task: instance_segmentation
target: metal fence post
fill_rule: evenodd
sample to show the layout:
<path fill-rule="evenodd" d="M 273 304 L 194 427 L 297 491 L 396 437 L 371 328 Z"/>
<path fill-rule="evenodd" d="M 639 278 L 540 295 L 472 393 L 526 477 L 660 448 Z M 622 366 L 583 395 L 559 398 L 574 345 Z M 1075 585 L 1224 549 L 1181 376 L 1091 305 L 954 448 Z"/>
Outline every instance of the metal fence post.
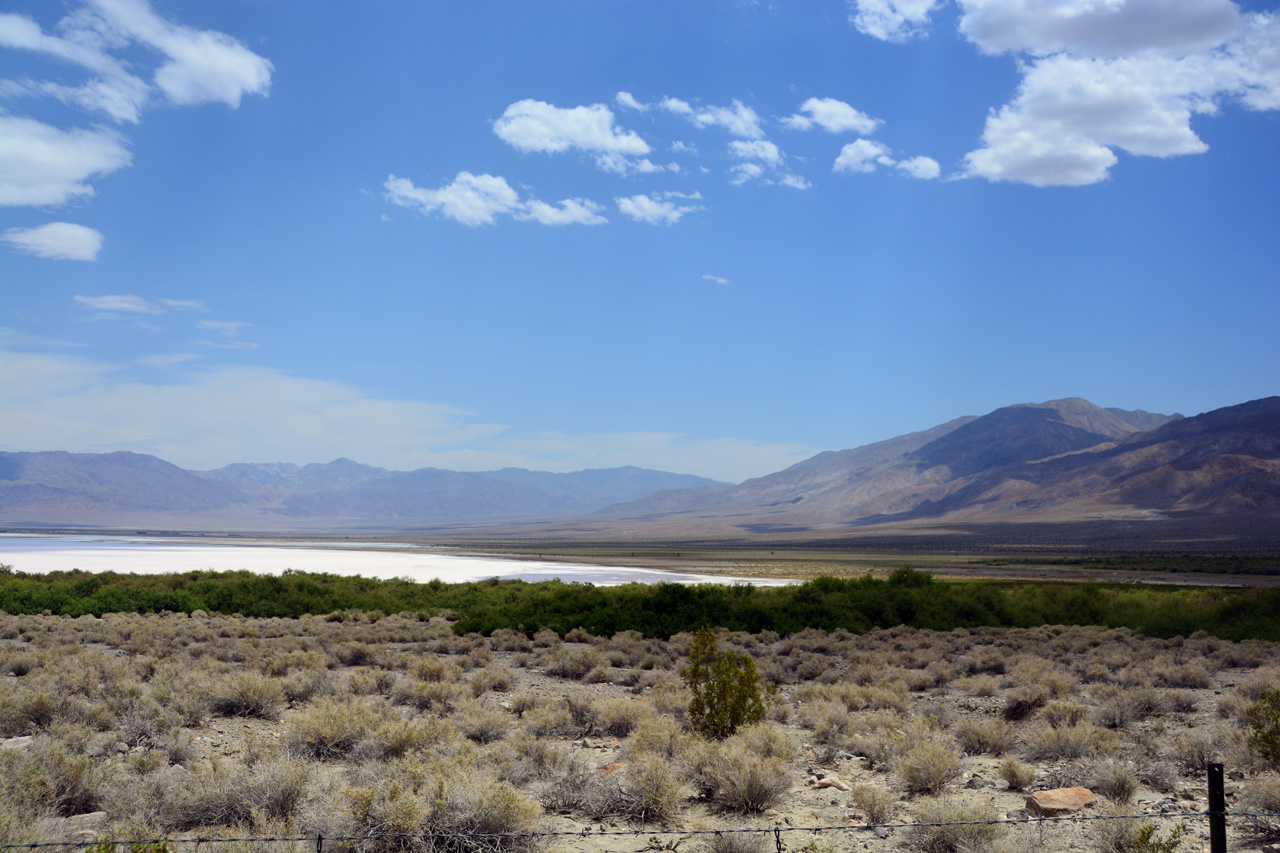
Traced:
<path fill-rule="evenodd" d="M 1210 853 L 1227 853 L 1226 832 L 1226 811 L 1223 763 L 1208 763 L 1208 793 L 1210 840 Z"/>

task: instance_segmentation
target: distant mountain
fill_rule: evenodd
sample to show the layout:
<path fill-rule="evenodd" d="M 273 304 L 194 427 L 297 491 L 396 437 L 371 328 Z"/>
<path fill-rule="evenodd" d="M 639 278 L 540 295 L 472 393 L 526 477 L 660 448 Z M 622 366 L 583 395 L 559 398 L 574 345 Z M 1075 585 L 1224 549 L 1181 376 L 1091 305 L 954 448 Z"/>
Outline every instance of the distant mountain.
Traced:
<path fill-rule="evenodd" d="M 735 485 L 630 467 L 559 474 L 513 469 L 463 473 L 430 468 L 402 473 L 340 459 L 323 465 L 240 464 L 195 473 L 139 454 L 0 453 L 0 524 L 22 525 L 174 527 L 212 529 L 392 529 L 446 527 L 457 537 L 619 541 L 752 541 L 767 537 L 803 540 L 880 536 L 885 541 L 992 542 L 1150 542 L 1173 548 L 1193 539 L 1212 543 L 1240 535 L 1255 543 L 1280 543 L 1280 397 L 1271 397 L 1190 417 L 1101 408 L 1078 398 L 1004 407 L 979 417 L 965 416 L 927 430 L 848 450 L 822 452 L 782 471 Z"/>
<path fill-rule="evenodd" d="M 724 485 L 705 478 L 627 467 L 558 474 L 511 469 L 470 474 L 429 468 L 410 472 L 397 472 L 340 459 L 325 464 L 237 463 L 208 472 L 190 472 L 151 456 L 132 453 L 76 454 L 57 452 L 0 453 L 0 523 L 13 525 L 267 529 L 334 527 L 388 528 L 549 518 L 593 511 L 615 502 L 636 500 L 661 489 Z"/>

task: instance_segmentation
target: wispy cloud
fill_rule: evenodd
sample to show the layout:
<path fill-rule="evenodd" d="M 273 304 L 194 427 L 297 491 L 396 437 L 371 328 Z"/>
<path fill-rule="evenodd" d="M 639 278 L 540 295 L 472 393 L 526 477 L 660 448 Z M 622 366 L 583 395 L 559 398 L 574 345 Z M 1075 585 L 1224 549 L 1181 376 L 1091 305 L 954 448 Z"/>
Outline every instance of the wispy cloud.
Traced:
<path fill-rule="evenodd" d="M 722 285 L 728 285 L 732 282 L 727 278 L 710 274 L 703 274 L 700 278 Z"/>
<path fill-rule="evenodd" d="M 198 324 L 200 328 L 206 329 L 214 332 L 220 336 L 217 340 L 212 341 L 206 340 L 199 342 L 208 346 L 225 349 L 258 349 L 261 344 L 240 340 L 240 332 L 252 324 L 239 321 L 201 320 Z"/>
<path fill-rule="evenodd" d="M 90 296 L 77 295 L 73 297 L 74 301 L 87 308 L 97 311 L 116 314 L 162 314 L 166 309 L 162 306 L 132 294 L 118 294 L 116 295 Z"/>

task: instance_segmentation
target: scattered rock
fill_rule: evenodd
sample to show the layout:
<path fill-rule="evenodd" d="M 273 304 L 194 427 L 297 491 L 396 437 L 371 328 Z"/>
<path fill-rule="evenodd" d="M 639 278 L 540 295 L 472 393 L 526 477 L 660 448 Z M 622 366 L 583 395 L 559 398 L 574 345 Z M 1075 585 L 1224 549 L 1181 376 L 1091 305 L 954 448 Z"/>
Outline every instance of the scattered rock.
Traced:
<path fill-rule="evenodd" d="M 873 830 L 873 832 L 877 838 L 884 839 L 889 836 L 890 830 L 884 826 L 876 826 Z"/>
<path fill-rule="evenodd" d="M 25 749 L 29 747 L 33 739 L 31 736 L 22 736 L 0 740 L 0 749 Z"/>
<path fill-rule="evenodd" d="M 616 773 L 625 768 L 627 762 L 615 762 L 604 767 L 601 774 L 602 776 L 607 777 Z"/>
<path fill-rule="evenodd" d="M 832 788 L 842 791 L 850 791 L 850 786 L 840 780 L 837 776 L 831 775 L 818 780 L 816 785 L 819 789 Z"/>
<path fill-rule="evenodd" d="M 1072 788 L 1062 788 L 1036 792 L 1026 799 L 1026 807 L 1033 815 L 1049 817 L 1072 814 L 1096 802 L 1096 796 L 1086 788 L 1074 787 Z"/>

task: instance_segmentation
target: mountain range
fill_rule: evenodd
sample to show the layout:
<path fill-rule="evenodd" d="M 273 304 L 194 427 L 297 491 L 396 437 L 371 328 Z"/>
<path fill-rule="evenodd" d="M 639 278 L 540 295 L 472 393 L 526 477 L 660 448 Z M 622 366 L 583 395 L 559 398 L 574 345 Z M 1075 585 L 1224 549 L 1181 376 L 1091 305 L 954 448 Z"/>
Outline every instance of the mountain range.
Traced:
<path fill-rule="evenodd" d="M 694 540 L 821 539 L 890 529 L 909 532 L 960 526 L 1119 524 L 1163 537 L 1224 535 L 1224 531 L 1250 531 L 1254 539 L 1280 540 L 1280 397 L 1270 397 L 1190 417 L 1102 408 L 1080 398 L 1011 406 L 854 449 L 823 452 L 777 473 L 735 484 L 630 467 L 557 474 L 516 469 L 471 473 L 427 469 L 399 473 L 340 459 L 324 465 L 238 464 L 198 473 L 140 454 L 0 453 L 0 522 L 7 525 L 232 527 L 244 529 L 475 528 L 514 538 Z"/>

